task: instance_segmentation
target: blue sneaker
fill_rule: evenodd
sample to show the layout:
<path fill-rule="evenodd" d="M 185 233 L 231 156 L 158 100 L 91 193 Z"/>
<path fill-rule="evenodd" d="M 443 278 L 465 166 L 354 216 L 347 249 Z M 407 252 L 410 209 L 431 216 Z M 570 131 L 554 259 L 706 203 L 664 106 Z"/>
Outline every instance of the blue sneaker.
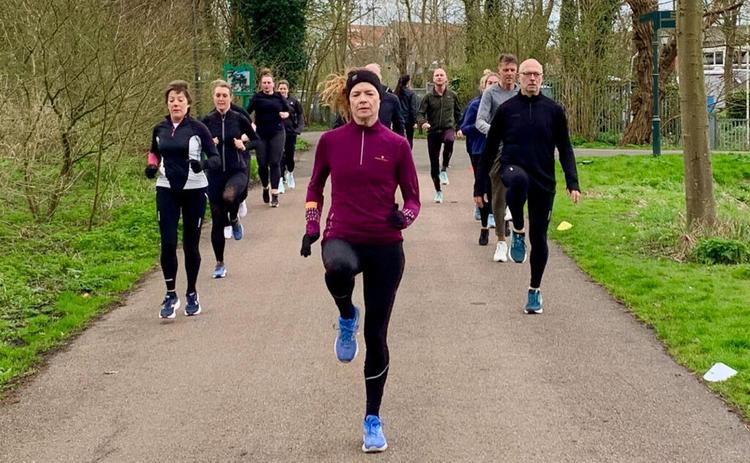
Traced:
<path fill-rule="evenodd" d="M 174 319 L 176 311 L 180 306 L 180 301 L 175 291 L 168 291 L 162 303 L 159 315 L 160 319 Z"/>
<path fill-rule="evenodd" d="M 476 221 L 480 221 L 481 219 L 481 214 L 480 209 L 479 207 L 475 207 L 474 214 L 474 220 Z"/>
<path fill-rule="evenodd" d="M 524 310 L 528 314 L 539 314 L 543 313 L 543 300 L 542 295 L 540 289 L 528 289 L 528 300 Z"/>
<path fill-rule="evenodd" d="M 496 224 L 494 214 L 489 214 L 488 219 L 488 228 L 495 228 L 496 226 Z"/>
<path fill-rule="evenodd" d="M 351 319 L 344 319 L 340 317 L 338 324 L 339 328 L 335 341 L 334 349 L 337 358 L 340 362 L 345 363 L 351 362 L 356 356 L 358 352 L 358 346 L 356 338 L 359 316 L 359 311 L 355 306 L 355 316 Z"/>
<path fill-rule="evenodd" d="M 218 279 L 226 277 L 227 273 L 227 271 L 224 263 L 222 262 L 218 262 L 215 267 L 215 269 L 211 276 L 215 279 Z"/>
<path fill-rule="evenodd" d="M 239 217 L 232 222 L 231 223 L 232 234 L 234 239 L 236 240 L 240 240 L 243 238 L 244 232 L 244 228 L 239 220 Z"/>
<path fill-rule="evenodd" d="M 523 263 L 526 261 L 527 255 L 526 251 L 525 234 L 515 232 L 513 229 L 511 232 L 511 243 L 510 256 L 513 261 L 517 263 Z"/>
<path fill-rule="evenodd" d="M 387 449 L 388 446 L 384 435 L 382 423 L 379 417 L 374 415 L 367 415 L 363 424 L 363 443 L 362 450 L 367 453 L 374 452 L 381 452 Z"/>
<path fill-rule="evenodd" d="M 199 298 L 197 292 L 191 293 L 186 295 L 187 301 L 184 312 L 186 316 L 192 316 L 197 315 L 201 313 L 201 307 L 199 302 Z"/>

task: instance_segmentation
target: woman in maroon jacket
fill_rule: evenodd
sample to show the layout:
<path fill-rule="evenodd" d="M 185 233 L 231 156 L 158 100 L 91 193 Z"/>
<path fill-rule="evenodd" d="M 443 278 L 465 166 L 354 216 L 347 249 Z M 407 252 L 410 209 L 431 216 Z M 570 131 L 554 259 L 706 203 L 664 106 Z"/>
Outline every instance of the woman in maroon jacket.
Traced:
<path fill-rule="evenodd" d="M 358 69 L 349 73 L 345 80 L 341 77 L 330 80 L 326 93 L 335 97 L 334 107 L 350 122 L 323 135 L 318 144 L 306 201 L 306 231 L 300 253 L 307 258 L 311 252 L 311 246 L 320 236 L 320 221 L 325 183 L 331 175 L 331 203 L 322 242 L 322 252 L 326 284 L 339 310 L 339 328 L 334 347 L 338 360 L 345 363 L 352 361 L 358 352 L 356 334 L 359 324 L 359 309 L 352 304 L 355 274 L 363 273 L 365 318 L 364 331 L 366 354 L 364 369 L 367 401 L 362 450 L 366 452 L 379 452 L 388 448 L 378 415 L 389 366 L 389 354 L 386 339 L 391 311 L 404 268 L 403 238 L 401 231 L 414 221 L 420 210 L 419 189 L 416 171 L 408 141 L 377 121 L 382 90 L 378 76 L 368 70 Z M 400 211 L 395 201 L 396 187 L 401 189 L 404 204 Z"/>

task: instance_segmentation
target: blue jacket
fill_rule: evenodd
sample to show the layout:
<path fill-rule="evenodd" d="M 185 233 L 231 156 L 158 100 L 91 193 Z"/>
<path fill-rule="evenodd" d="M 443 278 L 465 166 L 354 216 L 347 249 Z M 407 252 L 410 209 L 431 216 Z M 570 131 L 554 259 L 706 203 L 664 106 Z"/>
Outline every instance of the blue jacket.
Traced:
<path fill-rule="evenodd" d="M 481 95 L 470 101 L 464 113 L 460 123 L 460 128 L 466 138 L 466 142 L 467 152 L 473 156 L 482 154 L 484 150 L 486 142 L 486 137 L 476 127 L 476 120 L 481 99 Z"/>

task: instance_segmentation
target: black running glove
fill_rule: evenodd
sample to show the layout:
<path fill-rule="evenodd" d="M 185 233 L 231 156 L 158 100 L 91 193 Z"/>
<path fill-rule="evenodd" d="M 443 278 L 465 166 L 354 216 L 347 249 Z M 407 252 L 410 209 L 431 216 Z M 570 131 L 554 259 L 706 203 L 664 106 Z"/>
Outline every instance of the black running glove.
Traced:
<path fill-rule="evenodd" d="M 319 238 L 320 234 L 308 235 L 310 234 L 305 234 L 302 239 L 302 247 L 301 245 L 300 256 L 307 257 L 311 255 L 311 248 L 312 244 L 316 242 Z"/>
<path fill-rule="evenodd" d="M 145 168 L 144 173 L 147 178 L 151 179 L 155 178 L 158 171 L 158 166 L 154 165 L 149 165 Z"/>
<path fill-rule="evenodd" d="M 394 210 L 388 218 L 390 225 L 399 230 L 406 228 L 407 224 L 406 218 L 403 212 L 399 210 Z"/>
<path fill-rule="evenodd" d="M 193 159 L 189 160 L 189 164 L 192 171 L 197 174 L 201 172 L 203 170 L 203 166 L 201 162 L 201 161 L 196 160 Z"/>
<path fill-rule="evenodd" d="M 221 158 L 218 156 L 212 156 L 207 159 L 201 162 L 201 167 L 206 170 L 220 170 L 222 167 Z"/>

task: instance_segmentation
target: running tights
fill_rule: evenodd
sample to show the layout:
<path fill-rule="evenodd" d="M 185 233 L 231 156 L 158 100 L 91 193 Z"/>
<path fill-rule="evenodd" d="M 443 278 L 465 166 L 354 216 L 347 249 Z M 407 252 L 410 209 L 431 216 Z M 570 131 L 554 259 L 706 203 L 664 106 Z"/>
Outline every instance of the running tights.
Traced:
<path fill-rule="evenodd" d="M 492 196 L 492 189 L 490 185 L 486 185 L 485 189 L 487 197 L 490 201 L 484 202 L 484 206 L 480 210 L 481 228 L 487 228 L 488 224 L 488 218 L 492 211 L 492 205 L 491 200 Z M 481 154 L 474 155 L 469 155 L 476 183 L 479 164 L 481 161 Z M 496 221 L 499 220 L 496 215 Z"/>
<path fill-rule="evenodd" d="M 209 180 L 209 198 L 212 216 L 211 241 L 217 263 L 224 261 L 225 240 L 223 231 L 224 227 L 229 226 L 230 222 L 237 219 L 239 206 L 246 195 L 248 178 L 247 171 L 241 171 L 231 174 L 210 175 Z"/>
<path fill-rule="evenodd" d="M 284 171 L 293 172 L 295 167 L 295 161 L 294 159 L 297 136 L 295 133 L 286 133 L 285 138 L 284 148 L 283 155 L 282 164 L 280 172 L 283 176 Z"/>
<path fill-rule="evenodd" d="M 527 173 L 521 167 L 514 165 L 504 165 L 502 169 L 502 180 L 507 188 L 506 200 L 512 215 L 513 229 L 518 230 L 524 230 L 523 206 L 528 201 L 528 212 L 529 220 L 528 235 L 531 248 L 529 257 L 531 272 L 530 287 L 539 289 L 548 258 L 547 231 L 551 216 L 555 193 L 543 190 L 532 183 Z"/>
<path fill-rule="evenodd" d="M 285 132 L 282 130 L 268 137 L 259 137 L 258 143 L 256 147 L 256 151 L 258 163 L 258 172 L 263 188 L 269 187 L 269 170 L 270 174 L 271 189 L 276 190 L 281 176 L 280 165 L 284 150 L 285 136 Z"/>
<path fill-rule="evenodd" d="M 328 288 L 338 308 L 342 318 L 352 318 L 354 314 L 352 296 L 356 276 L 360 271 L 363 275 L 364 313 L 364 335 L 366 350 L 364 369 L 367 402 L 366 407 L 366 415 L 378 415 L 389 368 L 389 353 L 387 343 L 387 330 L 395 297 L 403 272 L 405 260 L 401 242 L 389 245 L 371 245 L 353 244 L 337 239 L 332 239 L 323 243 L 322 256 L 326 272 L 325 279 Z"/>
<path fill-rule="evenodd" d="M 442 170 L 446 170 L 449 166 L 453 150 L 454 141 L 450 140 L 445 140 L 445 131 L 437 131 L 435 132 L 429 132 L 427 136 L 428 152 L 430 163 L 430 174 L 434 183 L 435 191 L 441 191 L 441 186 L 439 177 L 440 171 L 440 164 L 439 159 L 441 146 L 443 149 L 443 153 Z"/>
<path fill-rule="evenodd" d="M 157 213 L 161 238 L 161 266 L 168 291 L 174 291 L 178 265 L 177 254 L 178 235 L 177 230 L 180 214 L 183 219 L 183 246 L 187 279 L 187 293 L 196 292 L 196 283 L 201 261 L 199 245 L 202 221 L 206 206 L 206 188 L 182 190 L 177 191 L 164 187 L 157 187 L 156 191 Z"/>

